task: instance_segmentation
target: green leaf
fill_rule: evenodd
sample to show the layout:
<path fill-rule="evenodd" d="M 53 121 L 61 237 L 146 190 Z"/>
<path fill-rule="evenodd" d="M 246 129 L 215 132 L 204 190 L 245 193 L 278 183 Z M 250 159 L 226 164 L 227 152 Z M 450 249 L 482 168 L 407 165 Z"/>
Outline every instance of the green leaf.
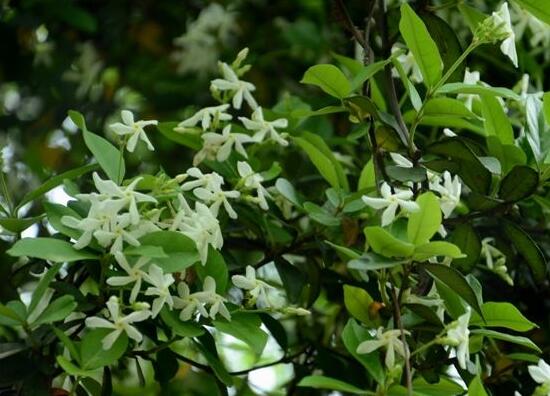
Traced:
<path fill-rule="evenodd" d="M 7 252 L 9 255 L 17 257 L 24 256 L 33 257 L 54 262 L 69 262 L 81 260 L 88 260 L 97 259 L 97 256 L 88 252 L 74 249 L 71 243 L 63 240 L 41 237 L 39 238 L 24 238 L 15 243 Z"/>
<path fill-rule="evenodd" d="M 377 226 L 372 226 L 370 227 L 366 227 L 364 231 L 367 238 L 368 243 L 375 252 L 387 257 L 408 257 L 412 255 L 414 251 L 414 245 L 396 238 L 391 234 L 382 228 Z"/>
<path fill-rule="evenodd" d="M 230 335 L 244 342 L 253 350 L 257 357 L 261 356 L 268 339 L 268 334 L 260 328 L 262 321 L 258 315 L 250 313 L 237 313 L 232 315 L 231 321 L 219 320 L 214 320 L 213 325 L 220 331 Z"/>
<path fill-rule="evenodd" d="M 90 377 L 94 375 L 94 371 L 81 369 L 65 358 L 59 354 L 56 359 L 59 365 L 64 371 L 70 375 L 78 377 Z"/>
<path fill-rule="evenodd" d="M 484 321 L 477 315 L 474 312 L 470 321 L 470 325 L 475 325 L 483 327 L 502 327 L 521 332 L 528 331 L 538 326 L 536 324 L 530 321 L 512 304 L 505 302 L 486 302 L 481 307 L 483 314 Z"/>
<path fill-rule="evenodd" d="M 477 375 L 470 383 L 469 387 L 468 388 L 468 396 L 488 396 L 488 395 L 484 388 L 483 384 L 479 375 Z"/>
<path fill-rule="evenodd" d="M 66 226 L 60 221 L 63 216 L 70 216 L 75 218 L 80 219 L 81 217 L 76 211 L 71 208 L 67 206 L 55 203 L 49 202 L 45 202 L 44 207 L 46 211 L 48 221 L 53 228 L 59 232 L 76 240 L 81 236 L 82 232 L 76 229 L 71 228 Z M 93 241 L 90 245 L 94 245 Z"/>
<path fill-rule="evenodd" d="M 443 73 L 446 73 L 449 69 L 458 59 L 462 55 L 463 50 L 455 30 L 443 19 L 431 12 L 420 10 L 419 14 L 426 26 L 432 38 L 435 42 L 437 46 L 443 62 Z M 458 65 L 447 81 L 451 82 L 463 80 L 464 72 L 466 66 L 464 61 Z"/>
<path fill-rule="evenodd" d="M 366 81 L 382 70 L 387 64 L 392 61 L 388 59 L 389 60 L 385 60 L 372 63 L 366 66 L 363 66 L 361 70 L 359 70 L 357 74 L 355 74 L 351 82 L 351 91 L 354 91 L 360 88 L 363 84 Z"/>
<path fill-rule="evenodd" d="M 310 218 L 321 224 L 334 227 L 340 225 L 340 219 L 334 216 L 323 208 L 311 202 L 305 202 L 303 206 L 307 212 Z"/>
<path fill-rule="evenodd" d="M 421 245 L 417 245 L 413 255 L 413 259 L 419 261 L 423 261 L 428 259 L 432 257 L 441 256 L 453 258 L 458 258 L 463 257 L 461 250 L 455 245 L 451 243 L 444 241 L 433 241 Z"/>
<path fill-rule="evenodd" d="M 211 276 L 216 282 L 216 291 L 220 294 L 224 294 L 227 287 L 229 275 L 226 263 L 222 254 L 211 246 L 208 246 L 208 257 L 205 265 L 199 264 L 195 265 L 195 270 L 202 283 L 207 276 Z"/>
<path fill-rule="evenodd" d="M 298 386 L 303 387 L 308 387 L 318 389 L 325 389 L 338 391 L 350 393 L 355 394 L 368 394 L 369 392 L 361 390 L 361 389 L 340 380 L 324 376 L 318 375 L 311 375 L 303 378 L 298 384 Z"/>
<path fill-rule="evenodd" d="M 362 170 L 359 178 L 358 183 L 357 190 L 361 190 L 365 189 L 374 188 L 376 187 L 376 180 L 374 164 L 372 157 L 365 165 Z"/>
<path fill-rule="evenodd" d="M 550 125 L 550 92 L 545 92 L 543 96 L 543 112 L 545 120 L 547 125 Z"/>
<path fill-rule="evenodd" d="M 430 35 L 424 23 L 407 3 L 401 6 L 401 19 L 399 25 L 399 29 L 407 45 L 411 51 L 419 67 L 425 82 L 428 87 L 434 86 L 442 77 L 442 67 L 443 63 L 438 49 L 436 44 Z"/>
<path fill-rule="evenodd" d="M 191 239 L 180 233 L 175 231 L 158 231 L 147 234 L 138 240 L 143 245 L 162 248 L 167 257 L 162 258 L 160 257 L 155 259 L 155 263 L 162 268 L 164 272 L 179 272 L 191 266 L 200 260 L 195 244 Z"/>
<path fill-rule="evenodd" d="M 511 171 L 501 181 L 499 192 L 499 197 L 507 202 L 516 202 L 528 197 L 536 192 L 539 182 L 539 176 L 537 171 L 527 166 L 514 166 Z"/>
<path fill-rule="evenodd" d="M 291 117 L 296 118 L 306 118 L 331 114 L 338 113 L 346 112 L 347 111 L 346 107 L 342 106 L 326 106 L 316 110 L 314 110 L 307 108 L 293 110 L 290 114 Z"/>
<path fill-rule="evenodd" d="M 23 231 L 32 225 L 42 220 L 43 215 L 34 217 L 26 218 L 0 218 L 0 226 L 6 230 L 15 233 L 19 233 Z"/>
<path fill-rule="evenodd" d="M 369 293 L 363 289 L 349 285 L 343 285 L 344 297 L 344 303 L 349 313 L 354 317 L 364 323 L 373 327 L 375 326 L 369 315 L 369 306 L 372 304 L 373 300 Z"/>
<path fill-rule="evenodd" d="M 197 346 L 201 352 L 216 376 L 223 383 L 228 386 L 232 386 L 234 382 L 233 379 L 223 364 L 219 359 L 214 345 L 210 348 L 204 343 L 204 339 L 201 338 L 201 341 L 196 343 Z M 204 334 L 207 335 L 207 333 Z M 212 342 L 213 345 L 213 339 Z"/>
<path fill-rule="evenodd" d="M 378 383 L 383 384 L 385 377 L 385 370 L 380 361 L 378 352 L 374 351 L 368 354 L 361 354 L 357 353 L 357 348 L 362 341 L 373 339 L 366 328 L 360 325 L 353 319 L 349 319 L 342 332 L 341 337 L 344 344 L 349 353 L 366 368 L 368 372 Z"/>
<path fill-rule="evenodd" d="M 121 152 L 110 143 L 109 141 L 102 137 L 93 133 L 87 131 L 83 131 L 84 140 L 86 145 L 107 175 L 111 180 L 118 184 L 120 184 L 124 178 L 125 170 L 125 166 L 124 159 Z"/>
<path fill-rule="evenodd" d="M 321 137 L 305 131 L 300 137 L 295 137 L 294 140 L 306 153 L 320 173 L 331 186 L 335 188 L 341 188 L 349 192 L 349 187 L 347 178 L 340 163 L 336 159 L 330 148 Z"/>
<path fill-rule="evenodd" d="M 113 146 L 109 141 L 104 138 L 89 131 L 87 128 L 84 117 L 81 113 L 73 110 L 69 110 L 69 116 L 74 123 L 82 130 L 85 143 L 88 148 L 92 153 L 100 166 L 104 170 L 108 177 L 116 183 L 120 184 L 124 178 L 125 170 L 125 165 L 123 156 L 121 151 Z"/>
<path fill-rule="evenodd" d="M 477 312 L 482 316 L 482 312 L 476 294 L 464 276 L 454 268 L 439 264 L 432 264 L 426 263 L 422 265 L 427 272 L 435 279 L 439 281 L 453 291 L 462 299 L 467 303 Z"/>
<path fill-rule="evenodd" d="M 400 265 L 406 262 L 405 260 L 401 260 L 389 259 L 383 256 L 373 253 L 368 252 L 362 254 L 359 258 L 348 261 L 348 268 L 356 270 L 369 271 L 390 268 Z"/>
<path fill-rule="evenodd" d="M 470 272 L 478 262 L 481 252 L 481 242 L 473 227 L 469 224 L 465 223 L 466 224 L 459 224 L 451 233 L 448 239 L 449 241 L 459 247 L 460 251 L 466 255 L 464 257 L 453 260 L 452 265 L 453 266 L 466 273 Z"/>
<path fill-rule="evenodd" d="M 449 396 L 453 396 L 462 395 L 464 391 L 462 386 L 451 380 L 444 377 L 440 377 L 439 382 L 435 383 L 428 383 L 424 378 L 420 377 L 413 380 L 413 388 L 416 396 L 443 396 L 441 395 Z"/>
<path fill-rule="evenodd" d="M 283 178 L 278 178 L 275 184 L 275 187 L 283 197 L 284 197 L 289 201 L 296 206 L 300 208 L 302 205 L 302 200 L 299 196 L 294 187 L 287 179 Z"/>
<path fill-rule="evenodd" d="M 398 181 L 405 182 L 412 181 L 418 183 L 426 180 L 427 176 L 426 169 L 422 167 L 414 167 L 408 168 L 397 166 L 389 165 L 391 166 L 386 166 L 386 171 L 387 175 L 394 179 Z"/>
<path fill-rule="evenodd" d="M 8 306 L 5 305 L 0 303 L 0 324 L 9 325 L 14 325 L 23 324 L 25 320 L 24 321 L 24 317 L 21 317 L 18 313 Z"/>
<path fill-rule="evenodd" d="M 455 83 L 449 83 L 445 84 L 438 89 L 436 93 L 443 94 L 473 94 L 491 96 L 489 95 L 501 97 L 518 101 L 521 99 L 520 96 L 513 91 L 507 88 L 499 87 L 494 87 L 483 85 L 461 83 L 460 81 Z"/>
<path fill-rule="evenodd" d="M 319 64 L 311 67 L 306 71 L 300 83 L 315 85 L 319 87 L 328 94 L 334 97 L 341 99 L 347 96 L 351 91 L 351 84 L 339 68 L 330 64 Z"/>
<path fill-rule="evenodd" d="M 72 180 L 87 173 L 91 172 L 98 169 L 98 164 L 91 164 L 67 171 L 58 175 L 52 176 L 45 182 L 37 188 L 30 192 L 26 194 L 16 208 L 18 209 L 30 202 L 33 201 L 54 188 L 62 184 L 66 180 Z"/>
<path fill-rule="evenodd" d="M 494 339 L 505 341 L 511 343 L 517 344 L 536 351 L 541 353 L 541 349 L 534 343 L 529 339 L 522 336 L 518 336 L 502 333 L 496 331 L 485 329 L 475 329 L 471 330 L 471 335 L 480 335 L 488 337 Z"/>
<path fill-rule="evenodd" d="M 121 334 L 109 349 L 103 349 L 102 341 L 104 337 L 111 333 L 114 330 L 110 329 L 97 328 L 90 331 L 83 336 L 80 347 L 80 354 L 83 368 L 89 370 L 96 369 L 104 366 L 108 366 L 118 361 L 123 356 L 127 349 L 128 345 L 128 338 L 125 332 L 122 332 Z"/>
<path fill-rule="evenodd" d="M 53 326 L 53 330 L 56 335 L 63 344 L 67 349 L 74 360 L 79 364 L 81 363 L 80 354 L 75 344 L 69 337 L 65 332 Z"/>
<path fill-rule="evenodd" d="M 179 122 L 162 122 L 157 125 L 157 129 L 163 136 L 172 141 L 180 145 L 185 146 L 193 150 L 199 150 L 202 146 L 202 141 L 200 133 L 195 133 L 194 131 L 184 132 L 179 132 L 174 130 L 177 126 Z"/>
<path fill-rule="evenodd" d="M 480 95 L 482 106 L 482 114 L 485 120 L 486 136 L 497 136 L 502 144 L 514 144 L 514 136 L 512 126 L 510 120 L 499 101 L 493 95 Z"/>
<path fill-rule="evenodd" d="M 416 212 L 410 213 L 407 228 L 407 234 L 409 242 L 418 245 L 426 244 L 438 230 L 441 224 L 442 218 L 441 211 L 437 197 L 431 192 L 426 192 L 417 198 L 416 202 L 420 208 L 420 210 Z"/>
<path fill-rule="evenodd" d="M 545 2 L 540 0 L 513 0 L 517 3 L 523 8 L 540 20 L 544 22 L 548 25 L 550 25 L 550 10 Z M 545 27 L 548 29 L 548 26 Z"/>
<path fill-rule="evenodd" d="M 179 319 L 178 314 L 174 311 L 169 310 L 166 306 L 160 312 L 160 316 L 164 323 L 169 327 L 171 331 L 178 335 L 182 337 L 197 337 L 204 334 L 204 329 L 196 323 L 192 321 L 184 322 Z"/>
<path fill-rule="evenodd" d="M 428 146 L 428 152 L 442 156 L 446 159 L 450 159 L 457 168 L 455 171 L 468 186 L 474 191 L 482 194 L 487 195 L 491 186 L 492 177 L 490 172 L 484 166 L 467 144 L 459 138 L 447 138 Z"/>
<path fill-rule="evenodd" d="M 444 97 L 439 97 L 431 99 L 425 104 L 424 111 L 424 116 L 443 117 L 453 117 L 474 118 L 478 117 L 468 109 L 462 101 L 456 99 Z"/>
<path fill-rule="evenodd" d="M 541 283 L 545 281 L 547 271 L 546 260 L 541 250 L 532 238 L 522 229 L 513 223 L 506 221 L 504 224 L 504 231 L 509 240 L 513 243 L 519 253 L 525 260 L 531 269 L 535 281 Z"/>
<path fill-rule="evenodd" d="M 77 305 L 72 295 L 65 295 L 51 302 L 32 324 L 33 325 L 49 324 L 58 321 L 63 320 L 72 312 L 73 312 Z"/>
<path fill-rule="evenodd" d="M 31 301 L 27 310 L 28 313 L 32 313 L 42 298 L 47 289 L 54 278 L 59 271 L 62 265 L 61 261 L 60 263 L 53 264 L 42 277 L 33 292 L 32 296 Z"/>

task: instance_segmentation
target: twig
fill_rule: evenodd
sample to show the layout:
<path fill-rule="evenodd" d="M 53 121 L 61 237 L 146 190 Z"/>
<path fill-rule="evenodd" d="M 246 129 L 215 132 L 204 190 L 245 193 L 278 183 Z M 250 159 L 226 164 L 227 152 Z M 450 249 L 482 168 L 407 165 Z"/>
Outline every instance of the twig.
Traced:
<path fill-rule="evenodd" d="M 405 372 L 407 392 L 409 396 L 413 396 L 412 377 L 412 372 L 410 362 L 410 353 L 408 345 L 406 340 L 405 333 L 401 318 L 400 302 L 393 283 L 392 281 L 391 285 L 391 289 L 393 305 L 393 312 L 394 320 L 396 324 L 400 331 L 400 337 L 404 347 L 405 357 Z M 401 288 L 406 287 L 406 285 L 402 285 Z"/>
<path fill-rule="evenodd" d="M 368 44 L 365 40 L 362 33 L 353 23 L 345 5 L 343 0 L 336 0 L 334 3 L 337 14 L 337 18 L 346 30 L 351 33 L 357 42 L 366 50 L 368 46 Z"/>

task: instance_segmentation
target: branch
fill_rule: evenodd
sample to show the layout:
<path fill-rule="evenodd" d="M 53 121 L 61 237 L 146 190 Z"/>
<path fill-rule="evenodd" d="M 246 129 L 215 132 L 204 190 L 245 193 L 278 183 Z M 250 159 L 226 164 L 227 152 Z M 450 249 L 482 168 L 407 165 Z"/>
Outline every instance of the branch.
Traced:
<path fill-rule="evenodd" d="M 346 30 L 351 33 L 357 42 L 367 51 L 368 44 L 365 40 L 361 31 L 356 27 L 351 19 L 343 0 L 336 0 L 334 3 L 335 13 L 336 11 L 336 17 Z"/>
<path fill-rule="evenodd" d="M 397 294 L 395 288 L 393 280 L 391 284 L 391 288 L 393 307 L 393 312 L 394 320 L 396 324 L 400 331 L 400 337 L 404 347 L 405 357 L 405 372 L 407 392 L 409 396 L 413 396 L 412 375 L 410 360 L 410 353 L 408 345 L 406 340 L 405 333 L 401 318 L 400 302 Z M 406 284 L 401 284 L 401 290 L 406 287 Z"/>

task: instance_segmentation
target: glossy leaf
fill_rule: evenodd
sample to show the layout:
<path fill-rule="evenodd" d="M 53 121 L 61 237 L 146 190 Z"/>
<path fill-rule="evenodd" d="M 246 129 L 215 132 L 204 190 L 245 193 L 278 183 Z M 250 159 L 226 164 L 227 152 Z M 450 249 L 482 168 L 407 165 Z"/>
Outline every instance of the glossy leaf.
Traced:
<path fill-rule="evenodd" d="M 368 340 L 373 338 L 365 327 L 361 326 L 353 319 L 349 319 L 341 335 L 343 343 L 350 354 L 365 367 L 370 375 L 379 383 L 383 383 L 385 378 L 385 370 L 379 358 L 379 354 L 375 351 L 368 354 L 361 354 L 357 353 L 357 348 L 361 342 Z"/>
<path fill-rule="evenodd" d="M 318 389 L 324 389 L 344 392 L 354 394 L 367 394 L 367 392 L 360 389 L 354 386 L 343 381 L 328 377 L 319 375 L 311 375 L 303 378 L 298 384 L 298 386 L 303 387 L 308 387 Z"/>
<path fill-rule="evenodd" d="M 481 307 L 483 314 L 484 321 L 474 313 L 470 322 L 471 325 L 475 325 L 483 327 L 502 327 L 516 331 L 525 332 L 537 327 L 537 325 L 529 320 L 512 304 L 505 302 L 486 302 Z"/>
<path fill-rule="evenodd" d="M 376 226 L 372 226 L 370 227 L 366 227 L 364 231 L 369 245 L 370 245 L 374 252 L 386 257 L 410 257 L 414 251 L 414 245 L 396 238 L 387 231 L 380 227 Z"/>
<path fill-rule="evenodd" d="M 327 64 L 319 64 L 309 68 L 305 73 L 300 83 L 315 85 L 319 87 L 328 94 L 334 97 L 341 99 L 347 96 L 351 91 L 351 85 L 349 81 L 339 68 L 333 65 Z"/>
<path fill-rule="evenodd" d="M 399 25 L 399 29 L 407 45 L 411 51 L 419 67 L 425 82 L 428 87 L 433 86 L 441 79 L 442 73 L 442 67 L 443 63 L 436 44 L 430 35 L 424 23 L 413 10 L 409 5 L 405 3 L 401 7 L 401 19 Z"/>
<path fill-rule="evenodd" d="M 476 294 L 464 276 L 463 276 L 455 269 L 442 264 L 430 264 L 426 263 L 422 265 L 429 274 L 435 279 L 437 279 L 453 291 L 476 311 L 482 316 L 482 312 Z"/>
<path fill-rule="evenodd" d="M 499 332 L 487 329 L 474 329 L 470 331 L 472 335 L 480 335 L 499 340 L 511 343 L 520 345 L 527 348 L 534 350 L 540 353 L 541 351 L 539 347 L 532 341 L 528 338 L 522 336 L 518 336 Z"/>
<path fill-rule="evenodd" d="M 515 166 L 503 179 L 500 184 L 499 195 L 500 198 L 508 202 L 516 202 L 528 197 L 535 192 L 539 184 L 539 176 L 537 171 L 527 166 Z"/>
<path fill-rule="evenodd" d="M 410 214 L 408 224 L 407 231 L 408 241 L 416 245 L 422 245 L 428 242 L 438 230 L 441 224 L 442 218 L 441 211 L 437 197 L 431 192 L 428 192 L 421 195 L 417 198 L 416 202 L 421 209 Z"/>
<path fill-rule="evenodd" d="M 54 262 L 69 262 L 81 260 L 88 260 L 97 259 L 97 256 L 91 253 L 81 250 L 74 249 L 71 243 L 63 240 L 43 237 L 37 238 L 24 238 L 15 243 L 7 252 L 9 254 L 16 257 L 27 256 L 47 260 Z"/>
<path fill-rule="evenodd" d="M 520 255 L 525 259 L 531 270 L 534 278 L 538 282 L 542 282 L 546 280 L 547 269 L 546 260 L 541 250 L 530 236 L 526 232 L 516 225 L 510 222 L 504 222 L 504 231 L 509 240 L 513 243 Z"/>
<path fill-rule="evenodd" d="M 246 343 L 254 352 L 258 358 L 262 354 L 268 339 L 268 334 L 260 328 L 262 321 L 258 315 L 251 313 L 238 313 L 231 316 L 231 321 L 221 320 L 214 320 L 213 325 L 220 331 L 230 335 Z"/>
<path fill-rule="evenodd" d="M 514 135 L 511 123 L 502 106 L 498 100 L 493 95 L 481 95 L 482 112 L 485 122 L 486 134 L 489 136 L 497 136 L 502 144 L 514 144 Z"/>

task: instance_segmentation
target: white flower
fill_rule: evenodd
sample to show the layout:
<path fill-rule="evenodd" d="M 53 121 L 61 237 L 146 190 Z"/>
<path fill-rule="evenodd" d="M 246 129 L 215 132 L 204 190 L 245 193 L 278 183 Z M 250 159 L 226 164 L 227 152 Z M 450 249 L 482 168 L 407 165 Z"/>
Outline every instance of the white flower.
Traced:
<path fill-rule="evenodd" d="M 497 248 L 492 245 L 494 242 L 494 238 L 490 237 L 485 237 L 481 242 L 481 256 L 485 258 L 487 268 L 494 272 L 509 284 L 513 286 L 513 280 L 509 274 L 506 264 L 506 256 Z"/>
<path fill-rule="evenodd" d="M 392 369 L 395 365 L 395 355 L 396 353 L 406 358 L 405 346 L 400 338 L 401 332 L 397 329 L 384 331 L 383 327 L 378 327 L 376 335 L 376 339 L 364 341 L 357 346 L 357 353 L 363 354 L 367 354 L 383 347 L 386 349 L 385 362 L 387 368 Z M 405 331 L 406 335 L 410 332 Z"/>
<path fill-rule="evenodd" d="M 409 190 L 403 190 L 395 189 L 395 193 L 391 193 L 391 188 L 388 184 L 384 182 L 381 187 L 380 190 L 382 198 L 378 198 L 366 196 L 366 195 L 362 197 L 363 202 L 374 209 L 380 209 L 385 208 L 384 213 L 383 211 L 381 225 L 384 226 L 391 224 L 395 218 L 396 211 L 399 206 L 404 212 L 415 212 L 419 210 L 419 207 L 417 203 L 411 200 L 413 193 Z"/>
<path fill-rule="evenodd" d="M 491 17 L 497 28 L 496 34 L 504 38 L 500 47 L 502 53 L 509 57 L 516 68 L 518 67 L 518 61 L 515 43 L 515 34 L 512 26 L 507 2 L 504 2 L 498 11 L 492 13 Z"/>
<path fill-rule="evenodd" d="M 283 118 L 277 119 L 273 121 L 266 121 L 263 116 L 263 112 L 261 107 L 258 107 L 252 114 L 251 119 L 244 117 L 239 117 L 245 128 L 255 132 L 253 139 L 257 142 L 263 142 L 267 134 L 268 136 L 282 146 L 288 146 L 288 142 L 275 128 L 288 128 L 288 120 Z"/>
<path fill-rule="evenodd" d="M 444 128 L 443 130 L 443 134 L 448 137 L 455 137 L 458 135 L 450 129 L 448 128 Z"/>
<path fill-rule="evenodd" d="M 256 304 L 260 308 L 271 307 L 274 305 L 269 301 L 268 292 L 277 289 L 263 281 L 256 278 L 256 270 L 251 266 L 246 266 L 246 276 L 240 275 L 233 275 L 231 279 L 235 286 L 242 289 L 247 290 L 251 297 L 251 304 Z"/>
<path fill-rule="evenodd" d="M 410 75 L 410 80 L 415 83 L 420 83 L 423 81 L 423 77 L 417 62 L 414 58 L 412 52 L 408 51 L 406 53 L 402 54 L 397 57 L 397 61 L 401 64 L 406 75 Z M 394 45 L 392 48 L 392 55 L 398 51 L 403 49 L 398 45 Z M 393 77 L 399 77 L 399 73 L 393 68 L 392 73 Z"/>
<path fill-rule="evenodd" d="M 196 202 L 194 212 L 188 205 L 184 197 L 180 194 L 178 197 L 180 208 L 172 222 L 170 229 L 179 231 L 193 240 L 197 247 L 202 265 L 206 264 L 208 253 L 208 246 L 210 245 L 216 249 L 220 249 L 223 245 L 223 239 L 220 227 L 218 221 L 207 206 L 200 202 Z"/>
<path fill-rule="evenodd" d="M 193 167 L 186 171 L 185 175 L 197 179 L 192 181 L 187 181 L 183 183 L 181 187 L 183 191 L 189 191 L 199 187 L 203 187 L 209 190 L 216 190 L 221 189 L 221 187 L 224 183 L 224 178 L 217 173 L 213 172 L 204 174 L 199 168 Z"/>
<path fill-rule="evenodd" d="M 178 285 L 178 297 L 174 297 L 174 308 L 183 310 L 180 313 L 180 320 L 185 321 L 190 320 L 197 311 L 204 317 L 215 319 L 218 313 L 228 320 L 232 318 L 225 305 L 226 299 L 216 293 L 216 282 L 212 277 L 208 276 L 204 279 L 203 290 L 191 294 L 189 288 L 186 283 L 182 282 Z M 206 310 L 206 306 L 210 306 L 210 310 Z"/>
<path fill-rule="evenodd" d="M 144 279 L 154 287 L 148 287 L 144 294 L 151 296 L 159 296 L 153 301 L 152 310 L 152 317 L 155 318 L 166 303 L 171 310 L 174 302 L 168 287 L 174 283 L 174 277 L 170 274 L 164 274 L 161 268 L 154 264 L 149 267 L 149 270 Z"/>
<path fill-rule="evenodd" d="M 438 192 L 440 197 L 439 200 L 440 206 L 445 218 L 449 217 L 460 202 L 461 192 L 461 183 L 458 175 L 453 178 L 447 170 L 442 174 L 443 180 L 440 179 L 429 184 L 431 190 Z"/>
<path fill-rule="evenodd" d="M 96 230 L 93 235 L 102 247 L 106 247 L 111 246 L 110 251 L 111 254 L 115 254 L 115 252 L 123 250 L 123 243 L 126 242 L 133 246 L 140 246 L 140 243 L 134 233 L 126 229 L 131 225 L 130 214 L 128 213 L 118 215 L 112 219 L 108 230 L 106 229 Z"/>
<path fill-rule="evenodd" d="M 76 249 L 81 249 L 89 245 L 95 232 L 104 229 L 109 229 L 111 223 L 123 206 L 123 202 L 107 201 L 101 201 L 96 197 L 90 197 L 91 205 L 87 217 L 81 219 L 71 216 L 63 216 L 61 219 L 62 224 L 68 227 L 82 231 L 82 233 L 73 246 Z"/>
<path fill-rule="evenodd" d="M 456 355 L 459 365 L 462 369 L 466 369 L 470 358 L 469 347 L 469 336 L 470 332 L 468 326 L 471 314 L 470 308 L 468 306 L 466 313 L 462 315 L 455 321 L 451 323 L 447 326 L 447 334 L 438 341 L 442 344 L 452 346 L 456 350 Z"/>
<path fill-rule="evenodd" d="M 220 62 L 220 68 L 222 73 L 223 79 L 219 78 L 211 81 L 211 89 L 219 91 L 228 91 L 232 96 L 232 104 L 235 109 L 240 109 L 242 104 L 243 98 L 253 110 L 256 108 L 257 104 L 251 93 L 257 88 L 251 83 L 246 81 L 240 80 L 234 70 L 227 64 L 223 62 Z"/>
<path fill-rule="evenodd" d="M 193 162 L 196 165 L 203 161 L 205 158 L 211 160 L 215 159 L 219 162 L 222 162 L 228 159 L 233 148 L 244 157 L 249 158 L 243 145 L 245 143 L 251 143 L 255 141 L 251 136 L 241 133 L 231 133 L 231 125 L 227 125 L 223 129 L 221 134 L 213 132 L 207 132 L 202 135 L 203 145 L 202 149 L 195 155 Z"/>
<path fill-rule="evenodd" d="M 237 166 L 238 172 L 242 179 L 242 183 L 244 184 L 245 188 L 249 189 L 256 190 L 256 195 L 253 199 L 263 210 L 268 210 L 269 208 L 266 197 L 271 198 L 270 193 L 262 186 L 263 178 L 260 174 L 254 172 L 250 165 L 246 162 L 242 161 L 238 161 Z"/>
<path fill-rule="evenodd" d="M 466 67 L 463 83 L 470 85 L 476 85 L 480 80 L 480 73 L 477 71 L 469 72 L 471 71 Z M 463 100 L 466 107 L 470 110 L 472 109 L 473 100 L 479 96 L 475 94 L 459 94 L 456 99 Z"/>
<path fill-rule="evenodd" d="M 200 110 L 189 118 L 179 123 L 175 130 L 178 131 L 184 131 L 189 128 L 194 127 L 200 122 L 203 131 L 209 130 L 211 126 L 216 128 L 220 121 L 228 121 L 232 119 L 232 115 L 226 112 L 230 106 L 228 103 L 216 106 L 206 107 Z"/>
<path fill-rule="evenodd" d="M 121 115 L 123 123 L 118 122 L 110 125 L 110 127 L 114 133 L 120 136 L 129 136 L 126 147 L 129 152 L 133 152 L 139 139 L 145 142 L 149 150 L 154 151 L 154 148 L 147 136 L 143 128 L 149 125 L 157 125 L 159 121 L 153 120 L 143 121 L 145 120 L 135 121 L 132 112 L 126 110 L 122 110 Z"/>
<path fill-rule="evenodd" d="M 540 359 L 537 365 L 532 365 L 528 366 L 528 371 L 533 380 L 538 383 L 542 385 L 546 385 L 550 390 L 550 365 L 546 363 L 543 359 Z"/>
<path fill-rule="evenodd" d="M 106 283 L 112 286 L 123 286 L 131 283 L 135 283 L 130 295 L 129 303 L 134 303 L 141 288 L 142 279 L 146 274 L 142 269 L 145 265 L 149 263 L 150 259 L 146 257 L 140 257 L 133 266 L 130 266 L 124 254 L 118 251 L 119 252 L 115 252 L 114 256 L 118 264 L 128 275 L 122 276 L 113 276 L 107 279 Z"/>
<path fill-rule="evenodd" d="M 150 311 L 146 310 L 135 311 L 128 315 L 124 316 L 120 315 L 120 308 L 118 300 L 115 296 L 111 296 L 106 304 L 110 315 L 110 321 L 106 319 L 98 317 L 92 317 L 85 319 L 86 326 L 93 328 L 108 328 L 114 330 L 102 340 L 103 349 L 110 349 L 119 336 L 124 332 L 132 339 L 139 343 L 143 337 L 141 333 L 133 326 L 130 324 L 146 320 L 151 315 Z"/>
<path fill-rule="evenodd" d="M 94 183 L 99 193 L 83 194 L 78 194 L 77 198 L 84 200 L 89 200 L 93 197 L 97 197 L 100 201 L 114 201 L 120 203 L 124 207 L 128 207 L 132 224 L 137 224 L 140 219 L 137 203 L 144 202 L 153 203 L 157 203 L 157 200 L 149 195 L 137 192 L 135 189 L 142 178 L 140 177 L 136 178 L 127 186 L 119 186 L 111 180 L 102 180 L 96 172 L 94 172 L 93 177 Z"/>

